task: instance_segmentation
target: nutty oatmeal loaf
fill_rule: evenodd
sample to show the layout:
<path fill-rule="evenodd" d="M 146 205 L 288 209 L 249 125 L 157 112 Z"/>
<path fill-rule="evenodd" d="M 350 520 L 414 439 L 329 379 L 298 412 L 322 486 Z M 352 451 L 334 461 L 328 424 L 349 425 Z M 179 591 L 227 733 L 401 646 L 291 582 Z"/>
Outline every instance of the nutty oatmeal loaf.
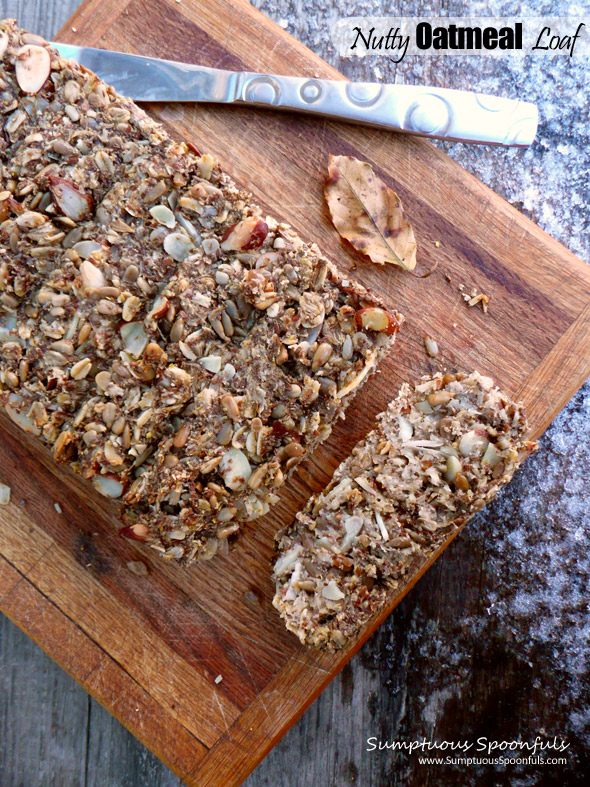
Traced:
<path fill-rule="evenodd" d="M 379 426 L 356 445 L 350 457 L 341 463 L 327 489 L 312 498 L 293 524 L 277 535 L 278 555 L 274 567 L 276 594 L 273 602 L 288 627 L 305 644 L 328 648 L 343 647 L 375 613 L 382 609 L 450 534 L 481 508 L 508 482 L 520 464 L 537 446 L 524 439 L 528 426 L 520 405 L 514 403 L 494 386 L 491 379 L 476 373 L 437 374 L 414 387 L 404 384 L 398 396 L 379 417 Z"/>
<path fill-rule="evenodd" d="M 391 345 L 402 318 L 353 281 L 343 279 L 315 246 L 303 242 L 289 227 L 261 214 L 248 193 L 241 191 L 208 155 L 200 155 L 191 144 L 173 142 L 159 125 L 88 70 L 60 57 L 47 43 L 8 20 L 0 22 L 0 91 L 3 131 L 0 142 L 0 402 L 13 420 L 51 446 L 56 461 L 67 461 L 102 493 L 123 502 L 124 534 L 147 541 L 167 558 L 212 557 L 220 540 L 238 530 L 240 521 L 264 515 L 293 467 L 329 435 L 333 423 Z"/>

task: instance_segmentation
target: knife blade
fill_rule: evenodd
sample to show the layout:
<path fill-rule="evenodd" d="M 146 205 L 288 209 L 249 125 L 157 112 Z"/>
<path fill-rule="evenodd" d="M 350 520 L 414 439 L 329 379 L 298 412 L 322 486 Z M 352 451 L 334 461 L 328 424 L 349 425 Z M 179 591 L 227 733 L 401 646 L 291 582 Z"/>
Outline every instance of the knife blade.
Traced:
<path fill-rule="evenodd" d="M 93 71 L 122 94 L 136 101 L 154 101 L 232 103 L 296 111 L 428 137 L 485 144 L 525 147 L 531 144 L 535 136 L 538 122 L 538 108 L 532 103 L 467 91 L 433 87 L 317 79 L 248 72 L 237 72 L 68 44 L 54 43 L 61 55 L 74 60 Z"/>

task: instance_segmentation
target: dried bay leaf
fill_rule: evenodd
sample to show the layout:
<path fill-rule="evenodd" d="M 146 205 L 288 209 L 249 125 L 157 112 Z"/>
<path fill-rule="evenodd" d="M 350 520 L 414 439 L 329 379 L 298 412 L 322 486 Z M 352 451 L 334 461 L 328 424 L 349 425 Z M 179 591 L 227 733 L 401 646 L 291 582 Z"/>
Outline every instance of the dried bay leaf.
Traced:
<path fill-rule="evenodd" d="M 375 174 L 370 164 L 349 156 L 331 156 L 329 161 L 328 176 L 325 188 L 325 196 L 334 225 L 340 235 L 374 262 L 379 264 L 390 263 L 411 271 L 416 267 L 416 243 L 412 226 L 404 217 L 402 205 L 398 195 Z"/>

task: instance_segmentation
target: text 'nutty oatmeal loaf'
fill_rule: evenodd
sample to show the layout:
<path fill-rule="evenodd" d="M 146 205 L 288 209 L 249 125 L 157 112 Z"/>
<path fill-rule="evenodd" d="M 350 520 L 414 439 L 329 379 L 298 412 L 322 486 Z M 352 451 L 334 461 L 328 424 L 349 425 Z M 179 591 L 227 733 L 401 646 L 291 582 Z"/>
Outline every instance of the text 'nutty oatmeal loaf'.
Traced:
<path fill-rule="evenodd" d="M 289 227 L 261 214 L 248 193 L 239 190 L 209 156 L 171 140 L 157 123 L 89 71 L 63 58 L 43 40 L 21 31 L 12 20 L 0 22 L 0 85 L 3 131 L 0 141 L 0 399 L 13 421 L 51 445 L 56 460 L 68 462 L 104 494 L 122 501 L 127 535 L 145 540 L 169 558 L 211 557 L 221 539 L 236 531 L 241 520 L 262 516 L 276 499 L 276 492 L 295 465 L 329 435 L 332 424 L 393 342 L 401 319 L 354 282 L 342 279 L 316 246 L 304 243 Z"/>
<path fill-rule="evenodd" d="M 274 569 L 276 594 L 273 602 L 289 628 L 305 644 L 330 648 L 342 647 L 409 582 L 443 541 L 484 505 L 508 482 L 521 462 L 537 447 L 524 439 L 528 427 L 521 407 L 495 388 L 491 379 L 475 372 L 471 374 L 437 374 L 414 387 L 404 384 L 399 395 L 379 417 L 379 426 L 355 447 L 350 457 L 340 465 L 326 490 L 312 498 L 293 524 L 278 535 L 278 554 Z"/>

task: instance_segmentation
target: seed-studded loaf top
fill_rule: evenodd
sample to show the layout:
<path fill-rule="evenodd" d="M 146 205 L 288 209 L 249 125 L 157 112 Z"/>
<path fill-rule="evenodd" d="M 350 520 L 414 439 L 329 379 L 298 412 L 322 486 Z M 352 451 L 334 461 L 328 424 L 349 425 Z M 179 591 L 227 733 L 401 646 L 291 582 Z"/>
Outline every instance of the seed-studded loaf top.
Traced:
<path fill-rule="evenodd" d="M 439 545 L 496 494 L 536 445 L 524 439 L 528 427 L 521 408 L 496 388 L 490 378 L 474 374 L 437 374 L 412 388 L 405 383 L 397 397 L 379 417 L 379 426 L 354 448 L 352 455 L 340 465 L 327 489 L 312 498 L 292 526 L 278 536 L 278 555 L 274 568 L 276 587 L 274 603 L 288 627 L 306 644 L 331 648 L 341 647 L 415 575 Z"/>
<path fill-rule="evenodd" d="M 172 141 L 158 124 L 86 69 L 64 59 L 43 40 L 22 31 L 11 20 L 0 22 L 0 85 L 3 131 L 0 142 L 0 400 L 13 420 L 51 445 L 56 460 L 69 462 L 104 494 L 123 501 L 127 535 L 146 540 L 168 558 L 212 556 L 221 540 L 237 530 L 240 521 L 265 514 L 290 470 L 329 433 L 333 422 L 391 344 L 402 320 L 353 281 L 343 280 L 315 246 L 303 242 L 289 227 L 261 214 L 249 194 L 239 189 L 208 155 L 200 155 L 192 145 Z"/>

